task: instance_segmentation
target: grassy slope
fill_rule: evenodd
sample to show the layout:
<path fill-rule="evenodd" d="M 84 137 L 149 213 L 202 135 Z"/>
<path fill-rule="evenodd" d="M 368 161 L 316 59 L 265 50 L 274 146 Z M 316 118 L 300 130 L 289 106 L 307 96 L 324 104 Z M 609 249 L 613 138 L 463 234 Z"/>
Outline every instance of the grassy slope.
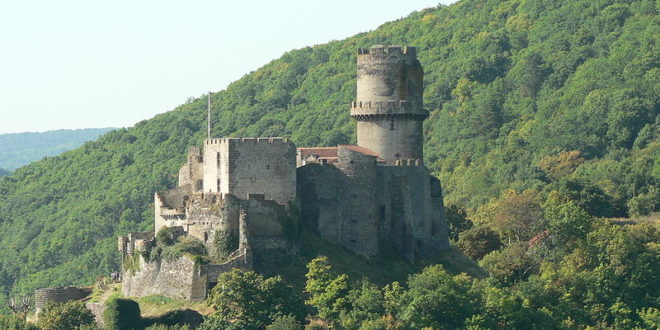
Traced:
<path fill-rule="evenodd" d="M 426 163 L 443 181 L 447 200 L 474 207 L 506 188 L 542 187 L 548 182 L 535 166 L 537 160 L 561 150 L 579 149 L 591 153 L 583 166 L 599 167 L 611 150 L 614 158 L 606 160 L 618 167 L 597 179 L 617 191 L 619 173 L 633 173 L 641 178 L 628 191 L 644 191 L 649 184 L 648 166 L 659 156 L 651 115 L 657 112 L 657 57 L 657 15 L 654 1 L 635 1 L 610 9 L 614 1 L 582 1 L 560 2 L 540 0 L 517 1 L 464 0 L 454 5 L 426 10 L 347 39 L 290 52 L 230 85 L 226 90 L 213 95 L 214 136 L 290 136 L 298 146 L 329 145 L 355 141 L 354 125 L 349 118 L 348 105 L 355 95 L 355 48 L 379 44 L 409 44 L 419 46 L 419 56 L 426 72 L 426 103 L 432 114 L 426 124 Z M 152 228 L 152 192 L 172 187 L 189 145 L 200 145 L 204 137 L 205 99 L 197 99 L 127 129 L 116 130 L 75 150 L 22 167 L 0 182 L 0 244 L 5 249 L 0 257 L 0 311 L 6 295 L 45 286 L 89 283 L 98 275 L 119 269 L 115 235 Z M 636 91 L 632 104 L 640 105 L 627 110 L 640 118 L 624 130 L 631 136 L 609 136 L 608 123 L 599 123 L 614 106 L 597 107 L 585 97 L 597 90 L 605 101 L 622 86 Z M 644 125 L 652 134 L 631 152 L 629 145 Z M 608 145 L 620 140 L 624 145 L 610 150 Z M 538 53 L 542 60 L 539 65 L 529 53 Z M 586 126 L 595 122 L 605 126 L 592 129 Z M 583 138 L 572 135 L 584 131 L 591 134 Z M 628 168 L 638 163 L 642 163 L 636 173 Z M 540 78 L 532 84 L 525 84 L 527 78 Z M 633 197 L 625 190 L 621 199 Z"/>

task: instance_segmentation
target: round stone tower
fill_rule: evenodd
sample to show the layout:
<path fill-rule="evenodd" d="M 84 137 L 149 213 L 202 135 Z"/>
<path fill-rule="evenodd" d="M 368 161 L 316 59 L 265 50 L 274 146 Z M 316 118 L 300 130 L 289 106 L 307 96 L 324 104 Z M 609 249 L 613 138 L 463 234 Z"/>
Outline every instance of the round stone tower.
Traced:
<path fill-rule="evenodd" d="M 368 49 L 358 49 L 357 62 L 357 100 L 352 103 L 351 112 L 351 117 L 357 120 L 357 141 L 358 145 L 369 149 L 379 154 L 381 158 L 385 160 L 388 165 L 395 165 L 397 160 L 423 159 L 423 122 L 428 116 L 428 112 L 423 109 L 423 70 L 420 63 L 416 57 L 416 51 L 415 47 L 389 46 L 376 45 Z"/>

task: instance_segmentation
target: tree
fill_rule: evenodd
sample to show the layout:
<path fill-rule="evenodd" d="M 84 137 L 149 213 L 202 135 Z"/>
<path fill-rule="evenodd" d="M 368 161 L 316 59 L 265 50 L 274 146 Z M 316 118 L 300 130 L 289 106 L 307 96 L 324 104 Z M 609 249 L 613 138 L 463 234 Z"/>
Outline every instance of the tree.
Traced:
<path fill-rule="evenodd" d="M 281 316 L 276 318 L 271 324 L 266 327 L 266 330 L 301 330 L 304 328 L 297 319 L 292 315 Z"/>
<path fill-rule="evenodd" d="M 508 245 L 500 250 L 489 253 L 478 263 L 488 272 L 490 276 L 498 281 L 503 285 L 509 286 L 517 282 L 525 280 L 531 275 L 537 272 L 538 264 L 534 259 L 528 249 L 528 242 L 515 242 Z"/>
<path fill-rule="evenodd" d="M 498 234 L 487 225 L 481 225 L 469 229 L 462 233 L 455 247 L 473 260 L 481 260 L 486 255 L 491 252 L 499 249 L 502 245 Z"/>
<path fill-rule="evenodd" d="M 39 315 L 38 326 L 44 330 L 67 330 L 88 328 L 95 325 L 94 315 L 87 309 L 82 301 L 70 301 L 62 304 L 54 303 L 49 303 Z"/>
<path fill-rule="evenodd" d="M 279 317 L 292 314 L 297 320 L 302 321 L 305 315 L 304 305 L 292 288 L 286 285 L 280 276 L 266 278 L 254 272 L 235 269 L 220 275 L 217 284 L 212 290 L 206 303 L 217 311 L 207 321 L 202 324 L 202 328 L 211 329 L 218 327 L 237 329 L 262 329 Z"/>
<path fill-rule="evenodd" d="M 465 210 L 460 208 L 455 205 L 450 205 L 445 208 L 445 212 L 448 230 L 449 232 L 449 238 L 453 241 L 458 241 L 460 234 L 465 231 L 472 227 L 472 222 L 467 219 L 467 214 Z"/>
<path fill-rule="evenodd" d="M 366 279 L 362 279 L 354 288 L 350 290 L 348 297 L 351 306 L 348 310 L 340 312 L 340 322 L 343 327 L 349 329 L 358 328 L 363 324 L 375 321 L 379 321 L 385 312 L 383 294 L 377 286 Z"/>
<path fill-rule="evenodd" d="M 548 196 L 543 206 L 543 210 L 548 224 L 548 228 L 553 238 L 554 242 L 560 246 L 568 247 L 577 240 L 584 239 L 590 230 L 593 221 L 592 217 L 588 214 L 574 202 L 558 192 L 552 191 Z"/>
<path fill-rule="evenodd" d="M 441 265 L 426 267 L 422 273 L 413 275 L 408 280 L 409 290 L 405 293 L 403 298 L 405 307 L 398 316 L 406 326 L 417 329 L 427 328 L 444 329 L 452 329 L 461 327 L 466 319 L 477 313 L 480 307 L 479 293 L 473 289 L 473 283 L 471 278 L 464 274 L 453 276 L 447 273 Z"/>
<path fill-rule="evenodd" d="M 333 273 L 327 257 L 323 256 L 311 260 L 307 265 L 308 271 L 306 275 L 307 280 L 305 290 L 309 295 L 309 299 L 305 302 L 317 309 L 319 317 L 331 323 L 336 322 L 341 311 L 349 309 L 350 303 L 348 296 L 350 289 L 348 282 L 348 277 L 344 274 L 337 276 Z"/>

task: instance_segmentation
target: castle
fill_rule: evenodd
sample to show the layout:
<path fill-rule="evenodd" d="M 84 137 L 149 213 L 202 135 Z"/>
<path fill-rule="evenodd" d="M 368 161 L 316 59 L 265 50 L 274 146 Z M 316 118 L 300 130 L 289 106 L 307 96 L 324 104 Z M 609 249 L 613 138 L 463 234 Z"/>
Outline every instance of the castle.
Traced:
<path fill-rule="evenodd" d="M 342 246 L 367 259 L 374 258 L 381 254 L 384 247 L 393 248 L 410 262 L 436 254 L 449 247 L 440 183 L 423 164 L 423 122 L 429 115 L 423 107 L 423 71 L 414 47 L 388 46 L 374 46 L 368 49 L 359 49 L 357 56 L 357 100 L 351 103 L 350 116 L 357 121 L 357 145 L 340 145 L 333 147 L 298 148 L 289 140 L 282 138 L 211 138 L 204 140 L 203 154 L 199 148 L 191 147 L 186 162 L 180 170 L 178 187 L 154 194 L 155 232 L 138 232 L 119 237 L 119 249 L 125 261 L 131 261 L 134 267 L 123 267 L 123 294 L 130 297 L 158 294 L 178 299 L 203 300 L 219 274 L 234 268 L 252 269 L 275 252 L 295 253 L 297 241 L 290 239 L 292 217 L 296 218 L 329 242 Z M 218 235 L 229 235 L 237 238 L 236 249 L 223 260 L 203 263 L 193 258 L 183 257 L 171 260 L 149 257 L 157 233 L 166 227 L 172 235 L 196 238 L 212 251 Z"/>

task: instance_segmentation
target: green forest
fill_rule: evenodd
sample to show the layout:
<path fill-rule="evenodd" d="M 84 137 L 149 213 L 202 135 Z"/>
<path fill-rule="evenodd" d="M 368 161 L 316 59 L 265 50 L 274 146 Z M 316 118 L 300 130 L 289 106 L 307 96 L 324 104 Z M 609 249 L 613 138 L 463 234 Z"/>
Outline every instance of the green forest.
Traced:
<path fill-rule="evenodd" d="M 3 176 L 3 170 L 9 171 L 30 163 L 41 159 L 47 156 L 55 156 L 65 151 L 77 148 L 84 144 L 84 142 L 94 140 L 104 133 L 114 128 L 92 128 L 90 129 L 65 129 L 42 132 L 30 132 L 20 133 L 0 134 L 0 176 Z"/>
<path fill-rule="evenodd" d="M 474 278 L 456 270 L 432 265 L 399 282 L 342 275 L 324 258 L 310 262 L 305 289 L 287 287 L 285 278 L 264 278 L 257 274 L 232 273 L 223 278 L 227 285 L 258 287 L 242 296 L 208 299 L 218 312 L 208 319 L 209 326 L 235 324 L 258 328 L 279 322 L 278 330 L 302 321 L 299 308 L 305 308 L 317 320 L 336 328 L 357 329 L 546 328 L 651 329 L 660 326 L 660 217 L 660 106 L 660 2 L 653 0 L 462 0 L 452 5 L 426 9 L 347 39 L 291 51 L 212 95 L 213 136 L 286 136 L 300 146 L 328 146 L 355 142 L 355 124 L 349 117 L 349 105 L 356 93 L 356 49 L 377 44 L 414 45 L 425 71 L 425 107 L 431 113 L 425 124 L 425 164 L 441 180 L 453 248 L 476 261 L 490 276 Z M 131 128 L 114 130 L 79 148 L 22 167 L 0 181 L 0 311 L 7 313 L 6 299 L 44 286 L 93 284 L 95 278 L 120 269 L 115 236 L 153 228 L 153 193 L 174 186 L 188 146 L 200 146 L 205 136 L 206 98 L 201 96 Z M 223 305 L 227 299 L 268 301 L 261 312 Z M 298 302 L 281 300 L 287 289 Z"/>

